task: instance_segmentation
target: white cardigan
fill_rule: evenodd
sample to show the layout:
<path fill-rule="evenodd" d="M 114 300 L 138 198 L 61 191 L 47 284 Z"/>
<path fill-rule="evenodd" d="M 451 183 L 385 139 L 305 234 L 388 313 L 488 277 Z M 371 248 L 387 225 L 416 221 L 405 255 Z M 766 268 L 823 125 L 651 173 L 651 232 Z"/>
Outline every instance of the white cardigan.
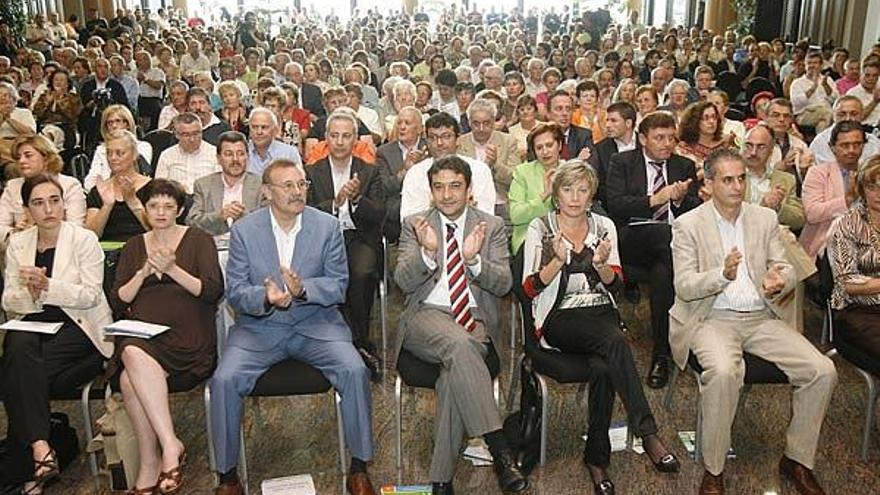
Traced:
<path fill-rule="evenodd" d="M 2 297 L 2 306 L 14 319 L 29 314 L 41 312 L 43 304 L 58 306 L 84 331 L 101 354 L 109 358 L 113 352 L 113 343 L 104 336 L 103 328 L 112 322 L 112 314 L 103 291 L 104 265 L 104 253 L 94 232 L 68 222 L 62 222 L 56 248 L 52 272 L 47 290 L 35 301 L 28 290 L 19 280 L 19 266 L 35 266 L 37 243 L 37 226 L 12 234 L 6 252 L 5 288 Z"/>

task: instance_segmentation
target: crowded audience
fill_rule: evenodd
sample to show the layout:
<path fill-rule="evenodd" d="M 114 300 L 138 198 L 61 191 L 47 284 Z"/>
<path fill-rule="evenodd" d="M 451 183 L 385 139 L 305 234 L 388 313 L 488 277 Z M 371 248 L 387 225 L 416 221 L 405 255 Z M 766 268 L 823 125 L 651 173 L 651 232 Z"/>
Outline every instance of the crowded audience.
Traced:
<path fill-rule="evenodd" d="M 614 395 L 618 393 L 653 465 L 661 472 L 678 472 L 679 460 L 666 449 L 638 378 L 642 368 L 649 388 L 666 388 L 673 367 L 700 366 L 704 475 L 698 493 L 724 493 L 724 469 L 744 366 L 741 351 L 763 356 L 789 375 L 795 412 L 780 469 L 801 493 L 824 493 L 812 471 L 821 423 L 836 380 L 835 366 L 802 334 L 804 278 L 829 264 L 834 286 L 809 298 L 831 307 L 841 341 L 864 351 L 858 366 L 879 373 L 875 240 L 880 204 L 880 42 L 861 55 L 844 49 L 679 26 L 646 26 L 636 10 L 620 23 L 591 12 L 469 12 L 452 8 L 433 13 L 365 13 L 343 23 L 336 15 L 292 9 L 278 26 L 252 12 L 187 18 L 178 9 L 118 9 L 109 20 L 92 8 L 87 20 L 36 13 L 18 39 L 0 18 L 0 245 L 6 264 L 2 300 L 7 319 L 62 323 L 61 330 L 40 340 L 22 331 L 7 332 L 2 362 L 12 478 L 32 495 L 59 477 L 60 464 L 48 437 L 50 390 L 80 385 L 100 375 L 120 388 L 137 438 L 140 463 L 129 486 L 136 495 L 187 493 L 182 470 L 186 449 L 176 433 L 167 394 L 211 381 L 218 495 L 243 494 L 237 473 L 241 403 L 266 368 L 291 356 L 316 367 L 340 393 L 344 433 L 351 452 L 347 490 L 356 495 L 376 493 L 366 469 L 374 454 L 369 377 L 378 382 L 403 354 L 437 365 L 437 418 L 430 474 L 434 494 L 453 494 L 454 463 L 462 436 L 483 437 L 504 492 L 524 491 L 530 483 L 504 436 L 487 364 L 499 339 L 498 300 L 507 297 L 521 303 L 524 331 L 544 349 L 580 356 L 598 370 L 590 381 L 588 438 L 583 458 L 597 493 L 614 494 L 607 439 Z M 370 327 L 373 299 L 386 271 L 406 296 L 392 354 L 384 364 Z M 617 294 L 634 303 L 647 299 L 649 363 L 636 363 L 617 308 Z M 112 315 L 167 325 L 171 329 L 153 340 L 104 337 Z M 236 321 L 218 369 L 214 317 L 225 287 Z M 217 259 L 231 242 L 228 268 Z M 98 241 L 113 258 L 107 269 Z"/>

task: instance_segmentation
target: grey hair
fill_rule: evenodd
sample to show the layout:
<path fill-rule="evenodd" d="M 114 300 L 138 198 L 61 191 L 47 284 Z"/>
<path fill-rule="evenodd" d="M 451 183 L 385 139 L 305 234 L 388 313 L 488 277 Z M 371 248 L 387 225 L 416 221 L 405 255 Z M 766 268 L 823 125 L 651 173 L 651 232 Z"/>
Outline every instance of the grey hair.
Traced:
<path fill-rule="evenodd" d="M 704 178 L 709 180 L 714 179 L 718 165 L 724 162 L 735 161 L 745 164 L 745 160 L 743 158 L 737 151 L 731 149 L 723 148 L 714 151 L 707 157 L 703 165 Z"/>
<path fill-rule="evenodd" d="M 392 89 L 392 94 L 394 99 L 396 100 L 400 94 L 401 94 L 405 91 L 409 91 L 414 97 L 417 93 L 416 90 L 416 86 L 410 81 L 405 79 L 401 79 L 395 83 Z"/>
<path fill-rule="evenodd" d="M 135 158 L 138 156 L 138 141 L 136 136 L 131 131 L 123 129 L 116 129 L 108 134 L 104 144 L 108 144 L 111 142 L 120 140 L 125 141 L 129 148 Z"/>
<path fill-rule="evenodd" d="M 478 98 L 473 100 L 466 110 L 467 115 L 469 120 L 472 121 L 475 113 L 482 111 L 489 112 L 494 122 L 497 117 L 498 108 L 494 100 Z"/>
<path fill-rule="evenodd" d="M 2 81 L 0 84 L 0 89 L 5 89 L 9 94 L 13 100 L 13 103 L 17 103 L 19 99 L 19 95 L 14 85 L 8 82 Z"/>
<path fill-rule="evenodd" d="M 332 122 L 339 120 L 344 120 L 350 122 L 351 124 L 356 133 L 358 128 L 358 120 L 353 110 L 346 107 L 340 107 L 328 116 L 325 128 L 329 129 Z"/>
<path fill-rule="evenodd" d="M 269 116 L 273 125 L 276 129 L 279 125 L 278 120 L 274 112 L 265 107 L 259 106 L 252 109 L 249 115 L 249 119 L 253 119 L 255 115 L 261 114 Z"/>

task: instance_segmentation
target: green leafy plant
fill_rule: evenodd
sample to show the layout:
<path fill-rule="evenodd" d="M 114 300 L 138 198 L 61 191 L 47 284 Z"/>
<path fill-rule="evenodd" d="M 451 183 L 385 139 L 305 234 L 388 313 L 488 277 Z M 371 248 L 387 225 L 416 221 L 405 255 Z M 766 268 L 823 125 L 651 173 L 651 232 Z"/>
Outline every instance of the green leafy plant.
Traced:
<path fill-rule="evenodd" d="M 24 36 L 27 23 L 27 15 L 24 9 L 24 1 L 9 0 L 0 3 L 0 19 L 9 25 L 11 31 L 15 37 L 21 40 Z"/>
<path fill-rule="evenodd" d="M 757 0 L 730 0 L 731 3 L 737 15 L 737 20 L 727 28 L 734 30 L 739 38 L 741 38 L 752 32 L 754 27 L 755 19 L 757 8 Z"/>

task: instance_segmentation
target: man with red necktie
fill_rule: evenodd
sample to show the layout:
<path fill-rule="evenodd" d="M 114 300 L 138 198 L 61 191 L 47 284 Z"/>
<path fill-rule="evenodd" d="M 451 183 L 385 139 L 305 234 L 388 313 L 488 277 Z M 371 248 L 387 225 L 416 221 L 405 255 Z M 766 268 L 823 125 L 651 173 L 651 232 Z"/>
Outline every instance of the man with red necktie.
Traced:
<path fill-rule="evenodd" d="M 454 468 L 463 436 L 484 438 L 490 449 L 499 483 L 504 492 L 518 492 L 527 489 L 528 479 L 520 472 L 504 439 L 500 414 L 493 399 L 492 378 L 485 362 L 492 340 L 498 341 L 498 300 L 509 291 L 512 281 L 504 224 L 499 218 L 468 206 L 472 196 L 470 167 L 461 157 L 450 155 L 434 161 L 427 173 L 430 185 L 433 206 L 428 210 L 405 218 L 402 225 L 395 280 L 407 297 L 405 309 L 401 316 L 397 353 L 404 349 L 422 361 L 442 365 L 436 385 L 437 401 L 433 452 L 430 473 L 434 494 L 452 495 Z"/>

